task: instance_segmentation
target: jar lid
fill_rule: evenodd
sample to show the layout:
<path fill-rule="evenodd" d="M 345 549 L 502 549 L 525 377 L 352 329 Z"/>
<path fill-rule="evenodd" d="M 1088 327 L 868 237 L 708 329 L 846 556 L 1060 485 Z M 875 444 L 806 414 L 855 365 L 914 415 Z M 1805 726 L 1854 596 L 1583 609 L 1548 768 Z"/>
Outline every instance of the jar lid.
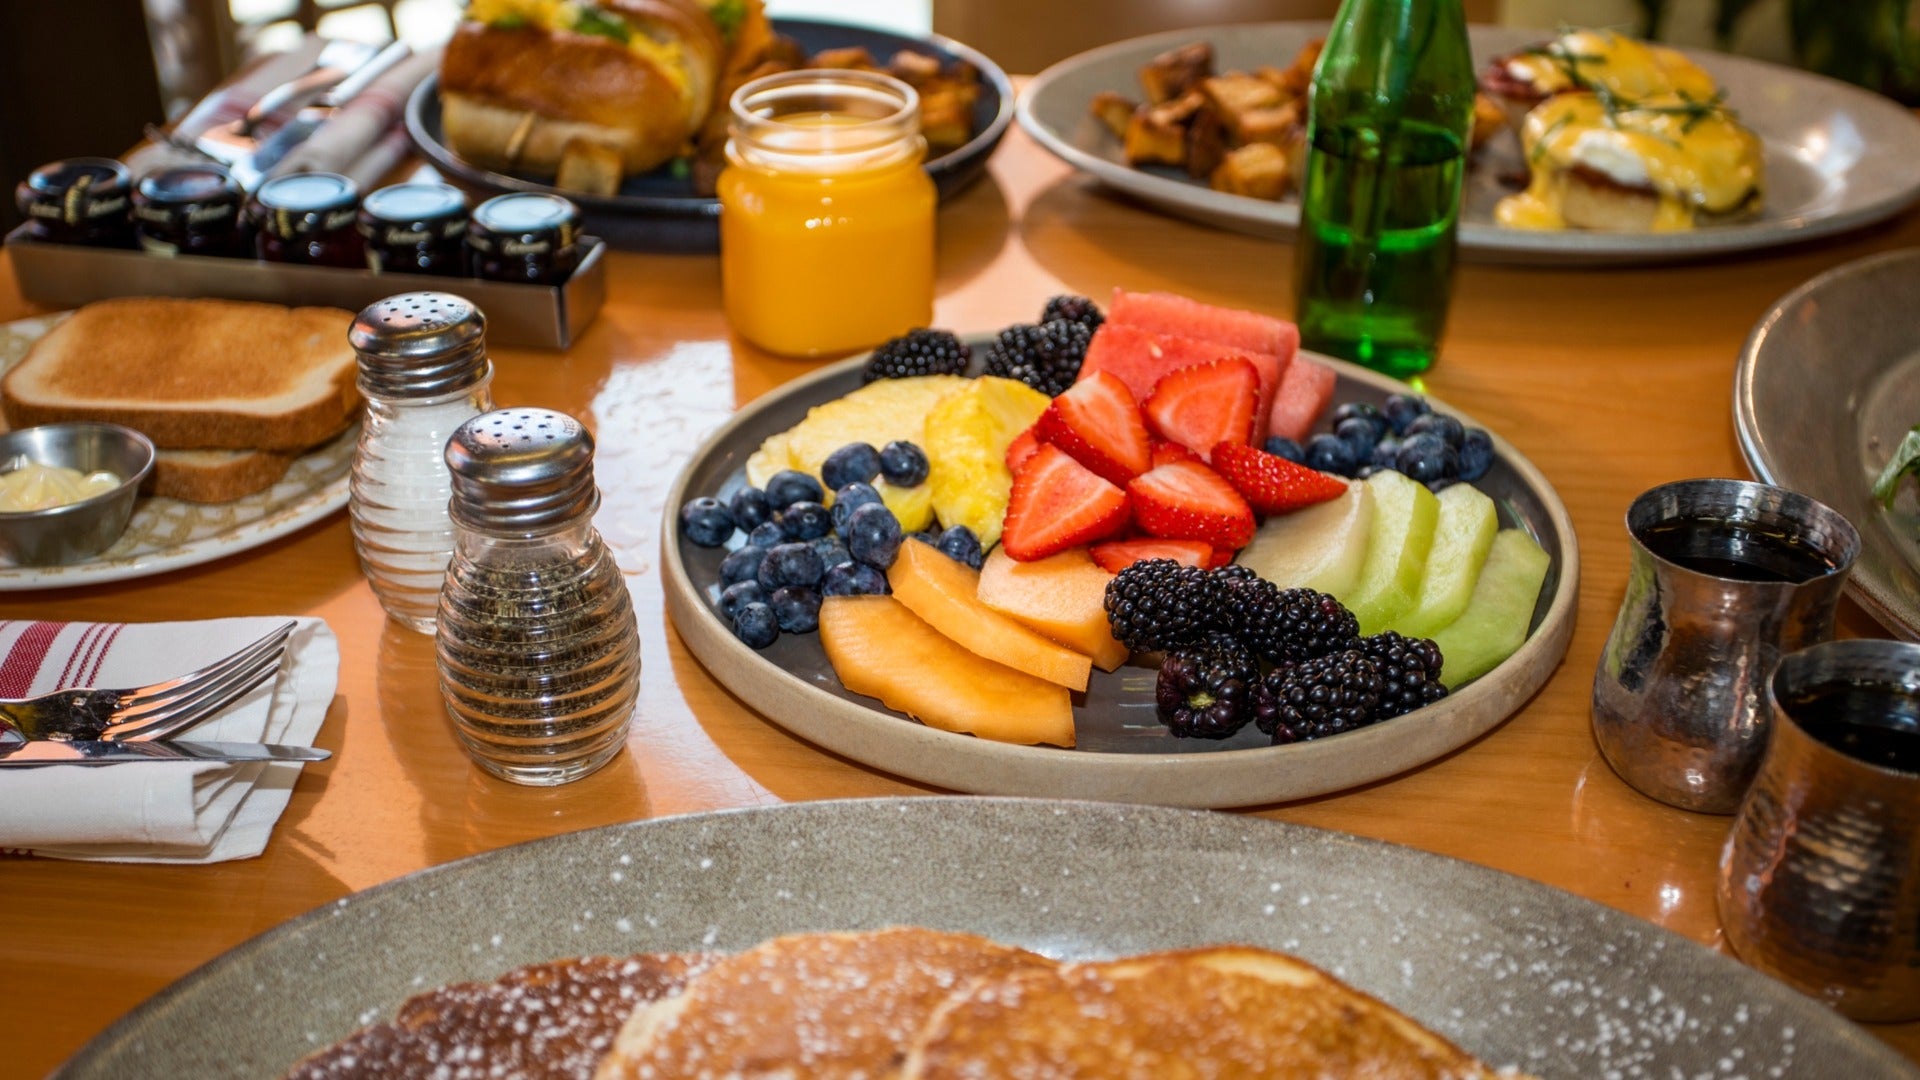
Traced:
<path fill-rule="evenodd" d="M 593 473 L 594 441 L 582 423 L 565 413 L 535 408 L 496 410 L 465 421 L 448 441 L 444 455 L 451 474 L 450 515 L 454 523 L 488 533 L 526 534 L 549 531 L 590 515 L 598 508 L 599 496 Z"/>
<path fill-rule="evenodd" d="M 137 190 L 139 198 L 147 203 L 175 206 L 236 201 L 241 194 L 239 186 L 225 168 L 211 164 L 182 166 L 163 170 L 144 176 L 139 182 Z"/>
<path fill-rule="evenodd" d="M 408 183 L 388 186 L 377 190 L 367 196 L 361 207 L 361 221 L 376 228 L 423 234 L 412 240 L 456 237 L 465 231 L 468 205 L 465 195 L 458 189 L 446 184 Z"/>
<path fill-rule="evenodd" d="M 580 214 L 574 203 L 560 196 L 537 193 L 515 193 L 496 197 L 482 203 L 473 213 L 468 242 L 478 250 L 506 255 L 543 254 L 575 244 L 580 228 Z"/>
<path fill-rule="evenodd" d="M 347 227 L 353 223 L 359 190 L 350 178 L 333 173 L 297 173 L 271 179 L 261 185 L 254 196 L 261 227 L 281 238 L 301 237 Z"/>
<path fill-rule="evenodd" d="M 19 187 L 17 199 L 21 213 L 34 218 L 57 218 L 70 225 L 90 219 L 125 212 L 132 185 L 132 175 L 123 163 L 110 158 L 81 157 L 48 163 L 33 171 Z"/>
<path fill-rule="evenodd" d="M 349 330 L 349 343 L 357 353 L 362 391 L 379 398 L 428 398 L 448 395 L 474 386 L 490 376 L 490 363 L 485 351 L 485 318 L 480 309 L 463 297 L 443 292 L 412 292 L 389 297 L 362 309 Z"/>

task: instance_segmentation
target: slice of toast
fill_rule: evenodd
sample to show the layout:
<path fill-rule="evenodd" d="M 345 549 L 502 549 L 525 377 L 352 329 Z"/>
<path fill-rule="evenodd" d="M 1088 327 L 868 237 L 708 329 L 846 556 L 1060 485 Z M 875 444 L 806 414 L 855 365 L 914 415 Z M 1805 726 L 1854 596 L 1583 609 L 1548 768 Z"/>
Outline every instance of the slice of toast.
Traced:
<path fill-rule="evenodd" d="M 287 472 L 299 452 L 286 451 L 194 449 L 157 451 L 152 478 L 152 494 L 194 503 L 224 503 L 263 490 L 275 483 Z"/>
<path fill-rule="evenodd" d="M 161 449 L 299 450 L 319 443 L 345 429 L 360 407 L 355 356 L 346 340 L 353 313 L 333 308 L 289 308 L 276 305 L 200 299 L 126 298 L 89 304 L 46 334 L 0 382 L 0 404 L 11 427 L 84 420 L 118 423 L 145 433 Z"/>

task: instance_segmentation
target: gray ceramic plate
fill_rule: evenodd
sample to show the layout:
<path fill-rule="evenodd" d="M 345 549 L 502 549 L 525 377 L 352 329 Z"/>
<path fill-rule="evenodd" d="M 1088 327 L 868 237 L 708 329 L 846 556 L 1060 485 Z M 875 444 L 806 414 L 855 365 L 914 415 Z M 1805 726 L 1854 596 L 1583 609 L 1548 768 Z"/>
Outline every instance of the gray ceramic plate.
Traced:
<path fill-rule="evenodd" d="M 811 742 L 876 768 L 940 787 L 979 794 L 1085 798 L 1204 807 L 1244 806 L 1304 798 L 1382 779 L 1433 760 L 1484 734 L 1530 699 L 1565 654 L 1577 600 L 1578 556 L 1572 525 L 1557 494 L 1535 467 L 1495 434 L 1498 462 L 1479 486 L 1499 503 L 1504 524 L 1525 527 L 1554 558 L 1526 644 L 1499 668 L 1430 707 L 1379 725 L 1312 742 L 1276 747 L 1251 726 L 1225 741 L 1174 738 L 1156 719 L 1152 700 L 1156 670 L 1129 664 L 1110 674 L 1095 670 L 1087 693 L 1075 696 L 1076 749 L 1018 746 L 932 729 L 843 688 L 814 635 L 784 637 L 761 653 L 740 643 L 714 609 L 722 551 L 697 547 L 680 539 L 676 511 L 689 498 L 713 493 L 725 498 L 744 483 L 744 462 L 766 437 L 795 425 L 810 407 L 857 389 L 865 358 L 857 357 L 789 384 L 737 414 L 696 453 L 668 497 L 662 529 L 664 584 L 668 611 L 688 648 L 724 686 L 769 719 Z M 1340 361 L 1318 356 L 1341 374 L 1335 400 L 1382 400 L 1405 384 Z M 1436 399 L 1433 406 L 1475 427 L 1473 419 Z"/>
<path fill-rule="evenodd" d="M 207 964 L 113 1025 L 55 1075 L 62 1077 L 269 1077 L 427 988 L 569 955 L 742 948 L 781 933 L 910 924 L 975 932 L 1062 958 L 1094 958 L 1219 942 L 1245 942 L 1293 952 L 1405 1011 L 1495 1065 L 1513 1065 L 1549 1080 L 1619 1076 L 1808 1077 L 1920 1075 L 1871 1035 L 1783 985 L 1645 922 L 1533 882 L 1424 852 L 1268 820 L 1200 812 L 1047 801 L 922 798 L 802 804 L 641 822 L 560 836 L 442 866 L 351 896 L 273 930 Z"/>
<path fill-rule="evenodd" d="M 1717 53 L 1690 54 L 1727 89 L 1729 102 L 1766 143 L 1767 201 L 1759 218 L 1682 233 L 1626 234 L 1513 230 L 1493 224 L 1493 205 L 1509 191 L 1498 177 L 1523 171 L 1517 139 L 1508 131 L 1489 144 L 1471 173 L 1460 237 L 1463 251 L 1474 260 L 1572 265 L 1665 262 L 1764 248 L 1840 232 L 1889 217 L 1920 198 L 1920 119 L 1884 97 L 1810 73 Z M 1220 193 L 1174 169 L 1142 170 L 1127 166 L 1118 143 L 1087 111 L 1094 93 L 1109 89 L 1139 99 L 1137 70 L 1155 54 L 1199 39 L 1213 43 L 1219 70 L 1287 64 L 1306 41 L 1326 35 L 1326 23 L 1286 22 L 1180 30 L 1121 42 L 1077 55 L 1046 70 L 1024 89 L 1015 112 L 1022 127 L 1051 152 L 1116 189 L 1175 214 L 1225 228 L 1271 237 L 1288 238 L 1299 221 L 1297 204 Z M 1473 26 L 1470 34 L 1477 64 L 1552 36 L 1548 31 Z"/>
<path fill-rule="evenodd" d="M 1920 250 L 1903 250 L 1865 258 L 1818 276 L 1777 302 L 1752 330 L 1737 366 L 1734 393 L 1735 424 L 1746 460 L 1758 479 L 1817 497 L 1847 518 L 1860 532 L 1863 547 L 1849 579 L 1849 592 L 1888 629 L 1905 638 L 1920 640 L 1920 516 L 1911 493 L 1901 495 L 1890 512 L 1871 498 L 1871 486 L 1905 433 L 1920 421 Z"/>

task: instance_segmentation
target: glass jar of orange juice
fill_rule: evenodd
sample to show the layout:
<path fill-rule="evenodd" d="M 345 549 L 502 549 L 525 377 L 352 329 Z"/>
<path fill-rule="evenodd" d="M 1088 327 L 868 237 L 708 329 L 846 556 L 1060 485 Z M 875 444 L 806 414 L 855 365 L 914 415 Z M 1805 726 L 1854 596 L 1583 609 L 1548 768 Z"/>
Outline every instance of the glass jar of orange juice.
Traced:
<path fill-rule="evenodd" d="M 922 165 L 926 146 L 919 132 L 917 92 L 903 82 L 875 73 L 822 69 L 776 74 L 747 83 L 734 94 L 727 166 L 718 178 L 724 299 L 727 318 L 737 333 L 759 347 L 783 355 L 810 356 L 849 352 L 930 324 L 932 317 L 936 191 Z"/>

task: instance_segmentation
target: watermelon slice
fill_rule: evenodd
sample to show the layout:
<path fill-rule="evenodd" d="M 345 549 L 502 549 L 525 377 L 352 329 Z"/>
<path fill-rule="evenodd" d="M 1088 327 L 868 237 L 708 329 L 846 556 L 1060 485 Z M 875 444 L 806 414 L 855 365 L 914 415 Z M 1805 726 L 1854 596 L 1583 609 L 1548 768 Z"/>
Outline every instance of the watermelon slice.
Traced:
<path fill-rule="evenodd" d="M 1270 434 L 1303 443 L 1317 421 L 1327 408 L 1335 391 L 1337 374 L 1331 367 L 1305 358 L 1297 358 L 1287 368 L 1272 406 L 1270 421 Z"/>
<path fill-rule="evenodd" d="M 1160 333 L 1108 320 L 1092 337 L 1078 377 L 1084 379 L 1099 371 L 1108 371 L 1125 382 L 1138 401 L 1145 401 L 1162 377 L 1179 368 L 1209 363 L 1229 355 L 1244 356 L 1260 374 L 1260 396 L 1256 407 L 1255 446 L 1265 439 L 1268 416 L 1292 354 L 1249 353 L 1196 339 Z"/>
<path fill-rule="evenodd" d="M 1108 322 L 1138 327 L 1158 333 L 1218 343 L 1240 351 L 1291 358 L 1299 344 L 1299 330 L 1293 323 L 1260 313 L 1209 305 L 1171 293 L 1136 293 L 1117 288 L 1107 314 Z"/>

